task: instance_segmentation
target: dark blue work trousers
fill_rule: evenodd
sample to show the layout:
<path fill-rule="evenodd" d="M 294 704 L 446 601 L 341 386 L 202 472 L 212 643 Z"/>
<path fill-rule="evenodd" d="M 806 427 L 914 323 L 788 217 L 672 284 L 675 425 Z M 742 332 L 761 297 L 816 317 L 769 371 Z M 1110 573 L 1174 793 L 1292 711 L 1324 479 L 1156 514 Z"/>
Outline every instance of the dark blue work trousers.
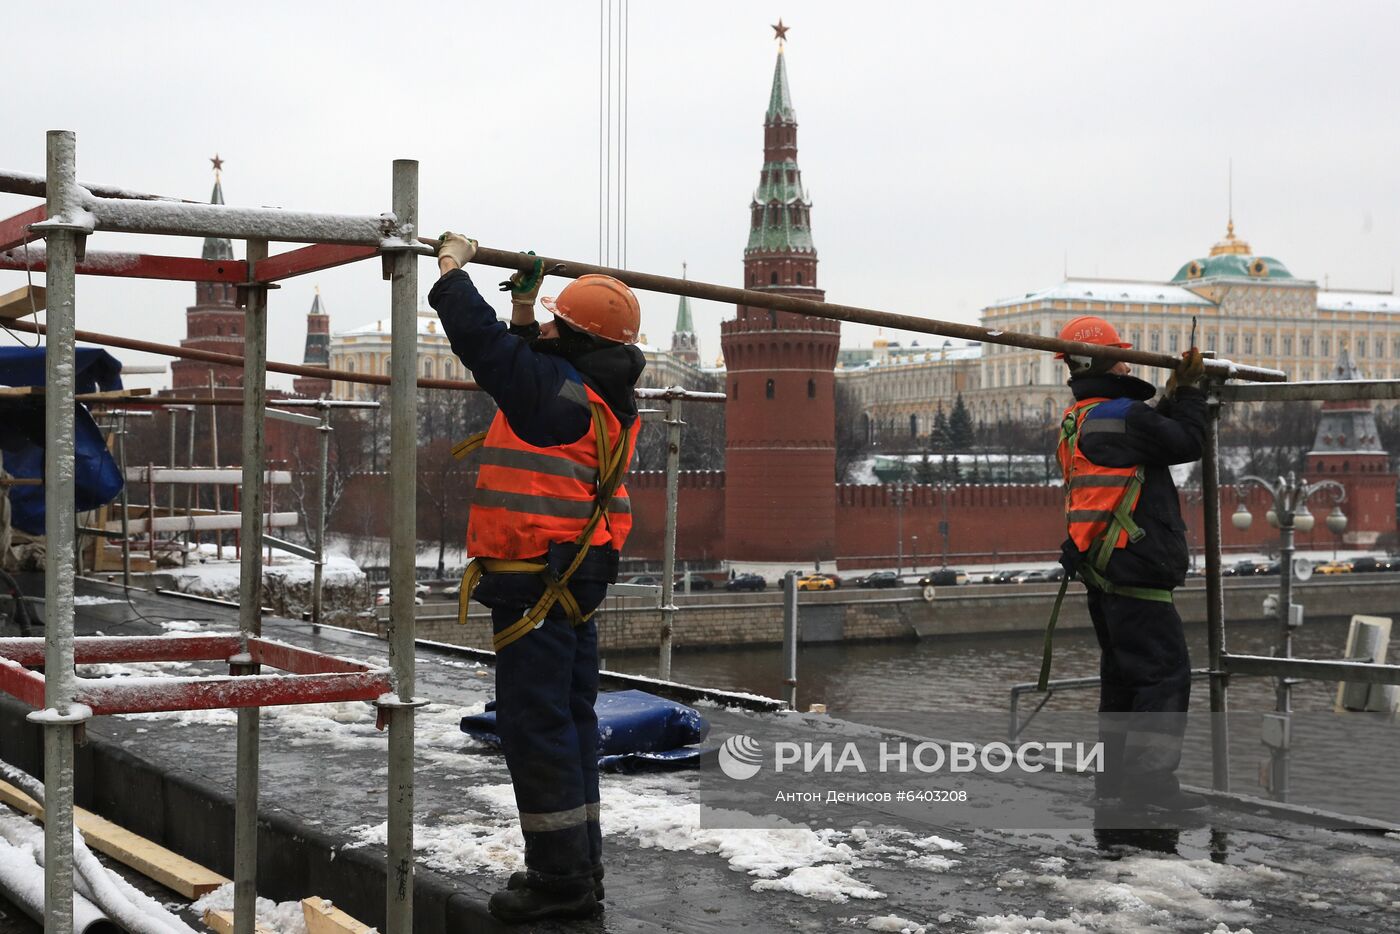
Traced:
<path fill-rule="evenodd" d="M 602 868 L 598 767 L 598 735 L 595 705 L 599 681 L 596 625 L 591 621 L 575 626 L 556 603 L 543 623 L 500 650 L 496 663 L 496 725 L 513 785 L 525 843 L 525 861 L 531 886 L 566 892 L 592 888 L 594 873 Z M 475 596 L 492 609 L 493 630 L 498 633 L 520 620 L 544 591 L 540 577 L 530 574 L 486 574 L 478 586 Z M 606 596 L 606 582 L 572 580 L 570 588 L 585 614 L 594 610 Z"/>
<path fill-rule="evenodd" d="M 1105 745 L 1105 771 L 1096 774 L 1096 789 L 1102 796 L 1135 795 L 1150 797 L 1173 793 L 1180 788 L 1175 774 L 1180 762 L 1191 686 L 1190 661 L 1181 619 L 1173 604 L 1107 593 L 1088 587 L 1088 607 L 1101 650 L 1100 739 Z"/>

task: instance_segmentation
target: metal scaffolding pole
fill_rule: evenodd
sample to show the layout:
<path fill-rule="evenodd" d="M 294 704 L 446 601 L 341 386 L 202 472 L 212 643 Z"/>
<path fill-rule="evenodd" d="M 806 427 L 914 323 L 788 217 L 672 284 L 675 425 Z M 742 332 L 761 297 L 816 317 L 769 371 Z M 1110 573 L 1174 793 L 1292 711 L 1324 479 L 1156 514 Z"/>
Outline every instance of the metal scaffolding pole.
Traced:
<path fill-rule="evenodd" d="M 1220 407 L 1217 393 L 1219 387 L 1212 382 L 1208 387 L 1208 411 L 1202 471 L 1203 518 L 1205 527 L 1205 555 L 1208 663 L 1211 727 L 1213 789 L 1227 793 L 1230 789 L 1229 763 L 1228 702 L 1228 678 L 1221 663 L 1225 651 L 1224 598 L 1221 574 L 1221 530 L 1219 476 L 1219 425 Z"/>
<path fill-rule="evenodd" d="M 671 680 L 672 643 L 675 614 L 674 583 L 678 501 L 678 479 L 681 429 L 684 423 L 681 419 L 682 398 L 677 395 L 668 398 L 665 421 L 667 437 L 666 476 L 666 505 L 661 592 L 661 619 L 659 677 L 664 680 Z"/>
<path fill-rule="evenodd" d="M 46 341 L 45 448 L 45 709 L 31 714 L 29 720 L 44 724 L 45 878 L 44 927 L 49 934 L 69 934 L 73 929 L 73 861 L 74 749 L 75 733 L 91 714 L 87 708 L 75 705 L 74 637 L 75 461 L 75 347 L 74 343 L 76 260 L 83 247 L 84 231 L 75 219 L 80 192 L 75 183 L 75 133 L 56 129 L 47 133 L 47 221 L 42 224 L 52 255 L 47 274 L 49 334 Z"/>
<path fill-rule="evenodd" d="M 267 289 L 251 285 L 246 292 L 243 388 L 241 515 L 241 564 L 239 610 L 241 643 L 246 656 L 250 639 L 261 634 L 262 581 L 263 491 L 266 453 L 264 411 L 266 400 Z M 259 707 L 244 707 L 237 711 L 236 809 L 235 813 L 234 934 L 253 934 L 255 927 L 259 761 Z M 250 271 L 269 254 L 267 240 L 248 240 L 247 259 Z M 236 674 L 258 674 L 258 667 L 248 663 L 234 666 Z"/>
<path fill-rule="evenodd" d="M 417 370 L 416 311 L 418 296 L 417 257 L 411 249 L 397 249 L 385 253 L 385 275 L 391 279 L 391 449 L 390 466 L 391 502 L 389 655 L 396 695 L 380 699 L 380 712 L 389 732 L 386 926 L 388 934 L 411 934 L 413 913 L 413 846 L 414 784 L 413 763 L 415 708 L 422 705 L 415 697 L 415 631 Z M 418 163 L 413 160 L 395 160 L 393 167 L 393 213 L 401 225 L 416 226 L 418 215 Z"/>
<path fill-rule="evenodd" d="M 313 632 L 320 626 L 323 609 L 323 574 L 325 559 L 325 542 L 327 499 L 327 477 L 329 466 L 329 440 L 332 429 L 329 424 L 330 406 L 322 404 L 320 424 L 317 429 L 319 449 L 318 500 L 315 548 L 316 556 L 314 570 L 312 613 Z"/>

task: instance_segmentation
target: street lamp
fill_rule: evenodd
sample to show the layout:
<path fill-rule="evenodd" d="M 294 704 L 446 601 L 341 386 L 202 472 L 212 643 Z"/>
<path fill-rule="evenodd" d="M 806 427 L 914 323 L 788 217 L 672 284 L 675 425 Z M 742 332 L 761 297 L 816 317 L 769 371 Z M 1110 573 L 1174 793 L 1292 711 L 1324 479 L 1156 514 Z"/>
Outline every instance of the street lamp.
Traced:
<path fill-rule="evenodd" d="M 918 559 L 919 555 L 918 544 L 918 537 L 916 534 L 911 536 L 912 543 L 911 550 L 911 555 L 912 573 L 918 574 Z"/>
<path fill-rule="evenodd" d="M 911 488 L 910 484 L 902 483 L 895 483 L 892 488 L 892 492 L 897 512 L 897 558 L 896 575 L 902 574 L 903 552 L 902 513 L 906 498 Z"/>
<path fill-rule="evenodd" d="M 1245 505 L 1246 487 L 1252 484 L 1268 492 L 1272 501 L 1266 516 L 1271 525 L 1280 529 L 1280 591 L 1278 597 L 1280 628 L 1275 657 L 1291 658 L 1293 630 L 1302 624 L 1302 608 L 1292 605 L 1294 530 L 1310 531 L 1317 521 L 1305 504 L 1312 495 L 1325 490 L 1332 495 L 1333 507 L 1326 520 L 1327 526 L 1336 534 L 1345 529 L 1347 520 L 1339 505 L 1346 499 L 1346 488 L 1336 481 L 1324 480 L 1312 484 L 1290 472 L 1284 477 L 1278 477 L 1274 483 L 1252 475 L 1242 476 L 1235 486 L 1240 499 L 1231 523 L 1242 532 L 1252 524 L 1252 516 Z M 1271 794 L 1278 800 L 1286 799 L 1288 783 L 1287 752 L 1287 722 L 1290 716 L 1292 678 L 1279 677 L 1276 689 L 1276 710 L 1283 729 L 1277 730 L 1278 740 L 1270 744 L 1271 766 Z"/>

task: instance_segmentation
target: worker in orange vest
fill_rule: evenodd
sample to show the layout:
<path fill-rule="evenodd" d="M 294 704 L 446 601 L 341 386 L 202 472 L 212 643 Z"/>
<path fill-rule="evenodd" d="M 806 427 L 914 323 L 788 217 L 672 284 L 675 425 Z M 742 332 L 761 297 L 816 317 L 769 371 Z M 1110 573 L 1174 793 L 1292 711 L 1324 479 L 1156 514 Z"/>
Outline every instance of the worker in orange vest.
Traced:
<path fill-rule="evenodd" d="M 1096 775 L 1094 806 L 1176 811 L 1200 808 L 1202 798 L 1181 792 L 1176 776 L 1191 685 L 1190 660 L 1181 620 L 1174 606 L 1172 590 L 1184 582 L 1189 556 L 1177 490 L 1169 467 L 1201 459 L 1207 418 L 1205 394 L 1198 386 L 1205 372 L 1201 353 L 1194 347 L 1185 352 L 1160 401 L 1154 407 L 1155 386 L 1130 375 L 1129 364 L 1101 357 L 1057 354 L 1068 366 L 1074 400 L 1062 418 L 1058 455 L 1065 482 L 1068 537 L 1061 551 L 1067 578 L 1078 576 L 1086 585 L 1089 610 L 1101 650 L 1100 737 L 1105 746 L 1105 770 Z M 1121 348 L 1131 347 L 1104 318 L 1087 315 L 1070 320 L 1060 332 L 1060 339 Z M 1048 632 L 1042 685 L 1048 677 L 1050 640 Z"/>
<path fill-rule="evenodd" d="M 476 253 L 476 241 L 447 232 L 437 253 L 441 276 L 428 295 L 454 351 L 500 407 L 488 431 L 457 446 L 459 456 L 474 451 L 480 466 L 468 522 L 467 549 L 472 559 L 464 576 L 459 615 L 473 596 L 491 609 L 496 657 L 496 725 L 514 788 L 525 845 L 525 867 L 488 901 L 491 913 L 509 923 L 594 915 L 604 894 L 595 702 L 599 684 L 597 634 L 592 616 L 617 574 L 619 554 L 631 527 L 630 505 L 622 480 L 632 456 L 638 422 L 633 390 L 646 361 L 636 345 L 640 320 L 639 303 L 629 287 L 609 276 L 584 275 L 543 303 L 554 319 L 536 324 L 534 304 L 544 273 L 540 261 L 501 285 L 512 292 L 512 318 L 508 328 L 479 294 L 464 268 Z"/>

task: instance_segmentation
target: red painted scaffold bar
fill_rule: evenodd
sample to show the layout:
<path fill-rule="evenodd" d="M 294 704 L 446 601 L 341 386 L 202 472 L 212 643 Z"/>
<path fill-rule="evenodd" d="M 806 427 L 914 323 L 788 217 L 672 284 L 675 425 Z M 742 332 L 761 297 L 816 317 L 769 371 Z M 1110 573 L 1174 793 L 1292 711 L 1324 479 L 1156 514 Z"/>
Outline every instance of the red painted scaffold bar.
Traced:
<path fill-rule="evenodd" d="M 45 205 L 41 205 L 0 221 L 0 252 L 9 250 L 30 240 L 40 239 L 38 235 L 26 230 L 29 225 L 45 220 L 47 216 Z"/>
<path fill-rule="evenodd" d="M 248 641 L 247 661 L 278 668 L 285 672 L 242 676 L 78 678 L 74 701 L 88 706 L 95 715 L 224 708 L 274 706 L 359 700 L 370 701 L 391 690 L 389 670 L 256 637 Z M 240 656 L 243 642 L 235 635 L 195 635 L 158 637 L 82 637 L 74 640 L 75 664 L 180 661 L 230 661 Z M 27 667 L 44 664 L 44 640 L 40 638 L 0 639 L 0 690 L 36 708 L 44 705 L 44 675 Z"/>
<path fill-rule="evenodd" d="M 88 251 L 83 259 L 76 263 L 75 272 L 86 275 L 181 281 L 241 283 L 247 279 L 247 262 L 236 260 L 213 260 L 132 253 Z M 26 249 L 17 247 L 0 251 L 0 269 L 40 272 L 46 271 L 46 252 L 42 244 L 32 244 Z"/>
<path fill-rule="evenodd" d="M 306 247 L 274 255 L 256 264 L 256 279 L 261 282 L 270 282 L 338 266 L 375 256 L 379 251 L 374 247 L 337 244 L 315 244 Z"/>

